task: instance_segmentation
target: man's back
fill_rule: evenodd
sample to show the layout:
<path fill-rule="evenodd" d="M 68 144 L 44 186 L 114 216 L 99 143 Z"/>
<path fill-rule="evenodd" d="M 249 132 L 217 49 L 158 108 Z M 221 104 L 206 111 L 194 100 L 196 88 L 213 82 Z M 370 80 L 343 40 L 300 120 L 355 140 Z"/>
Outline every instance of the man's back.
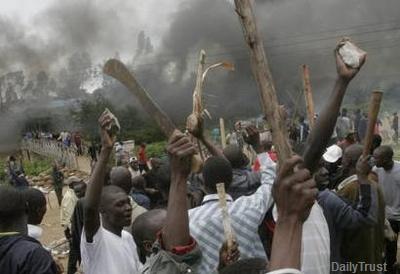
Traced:
<path fill-rule="evenodd" d="M 39 242 L 28 236 L 16 235 L 12 235 L 8 236 L 0 236 L 0 273 L 13 274 L 53 274 L 57 273 L 57 267 L 50 254 L 41 246 Z"/>
<path fill-rule="evenodd" d="M 261 184 L 261 174 L 258 172 L 253 172 L 243 168 L 244 169 L 233 169 L 233 177 L 232 182 L 227 191 L 232 197 L 235 200 L 241 196 L 246 195 L 250 195 L 254 193 Z"/>
<path fill-rule="evenodd" d="M 68 188 L 62 200 L 61 205 L 60 215 L 61 223 L 62 226 L 70 226 L 70 221 L 76 204 L 79 198 L 75 195 L 74 191 L 70 188 Z"/>
<path fill-rule="evenodd" d="M 242 196 L 235 201 L 227 194 L 227 204 L 231 220 L 233 230 L 238 242 L 241 258 L 267 258 L 258 233 L 258 228 L 264 218 L 265 214 L 272 204 L 272 198 L 271 189 L 276 176 L 275 171 L 275 163 L 269 158 L 267 154 L 260 154 L 259 159 L 261 166 L 261 185 L 254 194 L 247 196 Z M 217 194 L 210 194 L 205 196 L 201 206 L 189 210 L 189 219 L 190 233 L 197 242 L 202 253 L 202 259 L 197 271 L 201 274 L 206 274 L 210 273 L 218 267 L 219 257 L 219 251 L 224 241 L 224 234 L 222 220 L 221 211 Z"/>
<path fill-rule="evenodd" d="M 382 264 L 382 254 L 384 247 L 384 208 L 385 203 L 381 189 L 374 181 L 370 181 L 372 189 L 378 193 L 378 203 L 377 224 L 371 227 L 365 227 L 353 230 L 346 230 L 342 241 L 341 252 L 343 258 L 345 262 L 353 262 L 351 263 L 363 262 L 373 264 Z M 337 193 L 349 202 L 355 203 L 359 198 L 360 188 L 357 180 L 353 180 L 337 192 Z M 365 273 L 376 273 L 374 272 L 369 272 L 365 271 Z"/>
<path fill-rule="evenodd" d="M 376 168 L 372 169 L 377 173 L 379 180 L 379 184 L 382 189 L 386 204 L 386 215 L 388 219 L 395 220 L 400 220 L 400 162 L 394 161 L 393 168 L 389 171 L 385 171 L 384 168 Z"/>
<path fill-rule="evenodd" d="M 338 118 L 337 123 L 337 130 L 339 137 L 344 138 L 350 133 L 352 125 L 351 124 L 351 119 L 346 116 L 342 116 Z"/>
<path fill-rule="evenodd" d="M 138 153 L 138 162 L 141 164 L 145 164 L 147 163 L 147 159 L 146 152 L 144 147 L 140 147 Z"/>
<path fill-rule="evenodd" d="M 197 273 L 210 273 L 217 268 L 219 257 L 219 251 L 224 241 L 224 233 L 222 221 L 221 209 L 219 208 L 218 195 L 214 194 L 205 197 L 201 206 L 190 210 L 189 209 L 190 232 L 198 244 L 202 252 L 202 260 Z M 266 259 L 266 255 L 258 233 L 258 227 L 261 222 L 266 211 L 271 205 L 272 201 L 271 197 L 265 196 L 264 199 L 253 199 L 253 196 L 244 196 L 233 202 L 231 197 L 227 195 L 227 202 L 233 230 L 238 242 L 241 258 L 262 258 Z M 257 191 L 254 195 L 260 195 Z"/>

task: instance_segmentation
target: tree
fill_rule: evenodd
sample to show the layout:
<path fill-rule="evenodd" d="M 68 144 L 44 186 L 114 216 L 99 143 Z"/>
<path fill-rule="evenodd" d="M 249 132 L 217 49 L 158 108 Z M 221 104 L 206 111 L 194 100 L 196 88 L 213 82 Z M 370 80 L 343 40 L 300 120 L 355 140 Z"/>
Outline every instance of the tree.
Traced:
<path fill-rule="evenodd" d="M 98 125 L 97 121 L 103 111 L 108 108 L 113 112 L 111 105 L 108 100 L 107 100 L 102 96 L 94 96 L 94 98 L 90 100 L 85 100 L 81 101 L 78 110 L 71 110 L 72 117 L 81 131 L 89 140 L 94 141 L 98 139 L 99 132 L 98 131 Z"/>
<path fill-rule="evenodd" d="M 121 130 L 117 137 L 121 140 L 127 140 L 132 139 L 138 142 L 157 142 L 165 139 L 164 135 L 154 123 L 150 122 L 139 115 L 138 111 L 133 106 L 128 106 L 120 109 L 116 108 L 103 96 L 97 94 L 92 96 L 87 100 L 83 100 L 77 110 L 71 110 L 72 117 L 82 133 L 91 141 L 98 141 L 99 134 L 97 121 L 102 112 L 107 108 L 117 117 L 121 126 Z"/>
<path fill-rule="evenodd" d="M 137 41 L 137 46 L 136 53 L 136 57 L 140 56 L 144 52 L 146 44 L 146 39 L 144 31 L 143 30 L 138 34 Z"/>
<path fill-rule="evenodd" d="M 88 79 L 92 65 L 90 54 L 86 52 L 77 52 L 68 57 L 67 67 L 59 71 L 58 77 L 58 81 L 60 85 L 58 92 L 61 98 L 80 98 L 84 95 L 84 91 L 81 87 L 84 82 Z"/>

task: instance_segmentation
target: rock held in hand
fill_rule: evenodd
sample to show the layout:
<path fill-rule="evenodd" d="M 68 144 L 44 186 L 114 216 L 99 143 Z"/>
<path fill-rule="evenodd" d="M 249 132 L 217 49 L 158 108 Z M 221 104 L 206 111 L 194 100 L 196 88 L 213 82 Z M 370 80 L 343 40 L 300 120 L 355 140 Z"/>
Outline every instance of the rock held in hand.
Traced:
<path fill-rule="evenodd" d="M 367 53 L 358 47 L 347 38 L 344 38 L 339 44 L 339 53 L 342 58 L 344 63 L 348 66 L 352 68 L 359 68 L 363 59 L 364 59 Z"/>

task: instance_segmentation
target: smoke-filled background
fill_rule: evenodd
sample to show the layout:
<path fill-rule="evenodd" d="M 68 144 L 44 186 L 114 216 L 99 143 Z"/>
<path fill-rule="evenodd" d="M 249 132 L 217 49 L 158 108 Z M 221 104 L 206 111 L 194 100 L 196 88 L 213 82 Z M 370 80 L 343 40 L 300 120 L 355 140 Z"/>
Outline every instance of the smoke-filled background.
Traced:
<path fill-rule="evenodd" d="M 82 100 L 91 100 L 94 94 L 100 94 L 112 101 L 116 108 L 136 101 L 121 85 L 102 75 L 101 67 L 108 58 L 117 57 L 130 66 L 136 77 L 178 124 L 182 124 L 192 107 L 191 97 L 194 86 L 197 57 L 201 48 L 206 50 L 208 63 L 223 60 L 234 62 L 236 68 L 235 72 L 214 71 L 209 74 L 205 90 L 206 107 L 214 117 L 234 118 L 256 116 L 260 114 L 258 92 L 250 71 L 248 52 L 243 40 L 241 27 L 232 5 L 227 0 L 151 0 L 141 1 L 71 0 L 67 1 L 47 0 L 36 1 L 26 0 L 1 0 L 0 19 L 0 145 L 7 146 L 17 139 L 24 124 L 34 117 L 44 117 L 49 114 L 58 121 L 58 129 L 75 127 L 68 110 Z M 263 37 L 280 101 L 296 112 L 304 112 L 304 105 L 301 87 L 300 64 L 309 64 L 316 108 L 321 109 L 335 79 L 335 66 L 332 52 L 340 37 L 349 36 L 368 53 L 367 63 L 349 89 L 345 102 L 349 107 L 365 107 L 370 90 L 379 87 L 385 91 L 384 111 L 393 111 L 399 104 L 400 22 L 398 15 L 400 4 L 399 0 L 263 0 L 256 2 L 256 15 Z"/>

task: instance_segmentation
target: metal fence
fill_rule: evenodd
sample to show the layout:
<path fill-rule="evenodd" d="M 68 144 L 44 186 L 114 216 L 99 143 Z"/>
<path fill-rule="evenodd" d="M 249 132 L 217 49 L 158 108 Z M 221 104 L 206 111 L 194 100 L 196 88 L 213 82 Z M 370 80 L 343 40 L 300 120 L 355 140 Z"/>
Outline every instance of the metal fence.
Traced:
<path fill-rule="evenodd" d="M 53 141 L 55 140 L 39 139 L 28 139 L 22 141 L 21 145 L 21 149 L 26 150 L 33 153 L 56 160 L 60 163 L 65 164 L 65 166 L 71 169 L 78 169 L 78 162 L 77 158 L 78 156 L 76 147 L 68 147 L 64 146 L 61 142 Z M 86 153 L 86 149 L 84 149 L 84 153 Z"/>

